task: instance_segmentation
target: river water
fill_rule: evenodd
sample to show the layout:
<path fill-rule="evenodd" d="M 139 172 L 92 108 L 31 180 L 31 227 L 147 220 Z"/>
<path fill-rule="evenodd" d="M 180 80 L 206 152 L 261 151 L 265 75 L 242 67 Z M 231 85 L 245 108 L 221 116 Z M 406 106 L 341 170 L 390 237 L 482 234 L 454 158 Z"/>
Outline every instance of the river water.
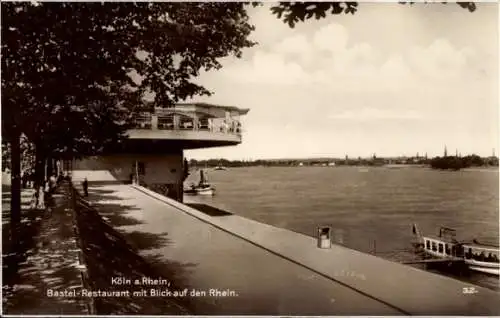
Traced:
<path fill-rule="evenodd" d="M 440 226 L 455 228 L 459 239 L 480 238 L 499 239 L 499 169 L 472 169 L 455 172 L 447 171 L 437 171 L 425 168 L 411 168 L 393 169 L 382 167 L 244 167 L 218 171 L 206 168 L 209 180 L 218 189 L 214 197 L 196 197 L 195 200 L 254 220 L 316 237 L 318 225 L 332 226 L 334 233 L 334 240 L 350 248 L 369 253 L 374 252 L 379 256 L 394 260 L 405 254 L 397 252 L 411 249 L 412 223 L 416 223 L 423 234 L 437 234 Z M 498 279 L 478 274 L 467 278 L 458 278 L 500 291 Z M 193 168 L 187 182 L 198 182 L 198 174 Z"/>

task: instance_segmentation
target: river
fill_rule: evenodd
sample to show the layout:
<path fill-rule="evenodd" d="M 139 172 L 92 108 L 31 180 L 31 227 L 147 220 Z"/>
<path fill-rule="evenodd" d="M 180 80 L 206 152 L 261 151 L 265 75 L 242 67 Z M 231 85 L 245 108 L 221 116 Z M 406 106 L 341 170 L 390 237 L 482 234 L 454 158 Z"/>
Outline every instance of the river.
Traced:
<path fill-rule="evenodd" d="M 218 189 L 214 197 L 196 197 L 195 200 L 254 220 L 316 237 L 317 226 L 324 225 L 333 227 L 335 239 L 350 248 L 369 253 L 373 252 L 382 257 L 394 259 L 397 251 L 409 250 L 412 237 L 412 224 L 416 223 L 423 234 L 437 234 L 441 225 L 456 229 L 458 238 L 499 238 L 499 169 L 480 169 L 457 171 L 438 171 L 425 168 L 409 168 L 393 169 L 382 167 L 246 167 L 223 170 L 206 169 L 209 180 Z M 474 275 L 464 279 L 482 286 L 499 290 L 498 279 L 481 275 Z M 186 183 L 198 182 L 198 173 L 193 169 Z"/>

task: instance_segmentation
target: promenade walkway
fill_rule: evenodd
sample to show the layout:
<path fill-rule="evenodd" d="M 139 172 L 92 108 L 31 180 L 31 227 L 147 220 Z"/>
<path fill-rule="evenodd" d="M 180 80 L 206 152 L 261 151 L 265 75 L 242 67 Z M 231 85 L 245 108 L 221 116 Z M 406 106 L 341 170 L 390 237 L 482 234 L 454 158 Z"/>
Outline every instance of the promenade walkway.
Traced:
<path fill-rule="evenodd" d="M 316 241 L 310 237 L 229 214 L 204 213 L 156 194 L 144 188 L 127 185 L 91 185 L 89 200 L 112 226 L 124 233 L 125 238 L 158 268 L 167 271 L 165 277 L 173 277 L 177 285 L 200 291 L 207 291 L 207 295 L 193 299 L 194 313 L 210 315 L 250 314 L 273 315 L 399 315 L 407 314 L 420 315 L 493 315 L 499 313 L 499 294 L 476 286 L 477 294 L 463 294 L 463 288 L 471 286 L 462 282 L 384 260 L 339 246 L 326 250 L 316 249 Z M 210 289 L 228 291 L 229 297 L 213 297 L 209 295 Z"/>
<path fill-rule="evenodd" d="M 69 184 L 64 184 L 54 195 L 55 204 L 48 210 L 37 210 L 29 208 L 30 199 L 34 190 L 25 188 L 22 192 L 22 230 L 21 241 L 15 245 L 11 244 L 9 237 L 10 192 L 7 186 L 2 186 L 3 240 L 2 250 L 3 254 L 3 314 L 29 315 L 36 314 L 72 314 L 83 315 L 88 314 L 88 300 L 81 297 L 57 297 L 48 295 L 52 291 L 69 291 L 83 288 L 81 277 L 81 267 L 78 256 L 79 251 L 73 230 L 73 213 L 68 207 L 66 196 L 69 190 Z"/>

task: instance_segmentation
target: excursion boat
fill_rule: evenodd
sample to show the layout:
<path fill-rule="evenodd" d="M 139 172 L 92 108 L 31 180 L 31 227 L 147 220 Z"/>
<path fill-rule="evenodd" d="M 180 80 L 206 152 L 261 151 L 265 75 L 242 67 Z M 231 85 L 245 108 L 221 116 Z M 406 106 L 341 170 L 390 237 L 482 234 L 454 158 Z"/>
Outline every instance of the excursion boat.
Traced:
<path fill-rule="evenodd" d="M 464 252 L 465 262 L 469 267 L 472 270 L 492 275 L 500 276 L 499 250 L 499 247 L 493 245 L 482 243 L 476 241 L 471 243 L 463 244 Z"/>
<path fill-rule="evenodd" d="M 492 242 L 482 243 L 475 239 L 471 241 L 456 241 L 456 230 L 441 226 L 438 236 L 423 236 L 420 232 L 415 224 L 413 226 L 413 233 L 418 239 L 412 243 L 417 249 L 434 258 L 447 259 L 454 261 L 463 261 L 470 270 L 486 274 L 500 276 L 500 263 L 499 261 L 500 249 L 497 243 Z"/>
<path fill-rule="evenodd" d="M 195 195 L 214 195 L 215 193 L 215 188 L 209 183 L 203 170 L 200 170 L 200 180 L 198 184 L 197 185 L 193 184 L 191 184 L 190 188 L 184 189 L 184 193 L 186 194 Z"/>

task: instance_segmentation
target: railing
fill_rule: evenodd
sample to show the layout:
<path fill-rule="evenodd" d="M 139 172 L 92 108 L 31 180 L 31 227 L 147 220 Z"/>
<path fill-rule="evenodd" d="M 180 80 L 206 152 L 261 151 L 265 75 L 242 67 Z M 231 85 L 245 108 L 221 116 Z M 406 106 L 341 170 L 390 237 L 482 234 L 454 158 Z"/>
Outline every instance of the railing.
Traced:
<path fill-rule="evenodd" d="M 152 129 L 152 115 L 148 113 L 140 113 L 139 115 L 138 113 L 134 119 L 134 125 L 136 129 Z"/>
<path fill-rule="evenodd" d="M 148 130 L 154 129 L 176 131 L 200 131 L 241 135 L 242 131 L 241 122 L 234 120 L 229 123 L 214 123 L 207 119 L 197 119 L 181 117 L 177 117 L 173 115 L 169 116 L 149 116 L 146 114 L 139 114 L 134 121 L 134 128 Z"/>

